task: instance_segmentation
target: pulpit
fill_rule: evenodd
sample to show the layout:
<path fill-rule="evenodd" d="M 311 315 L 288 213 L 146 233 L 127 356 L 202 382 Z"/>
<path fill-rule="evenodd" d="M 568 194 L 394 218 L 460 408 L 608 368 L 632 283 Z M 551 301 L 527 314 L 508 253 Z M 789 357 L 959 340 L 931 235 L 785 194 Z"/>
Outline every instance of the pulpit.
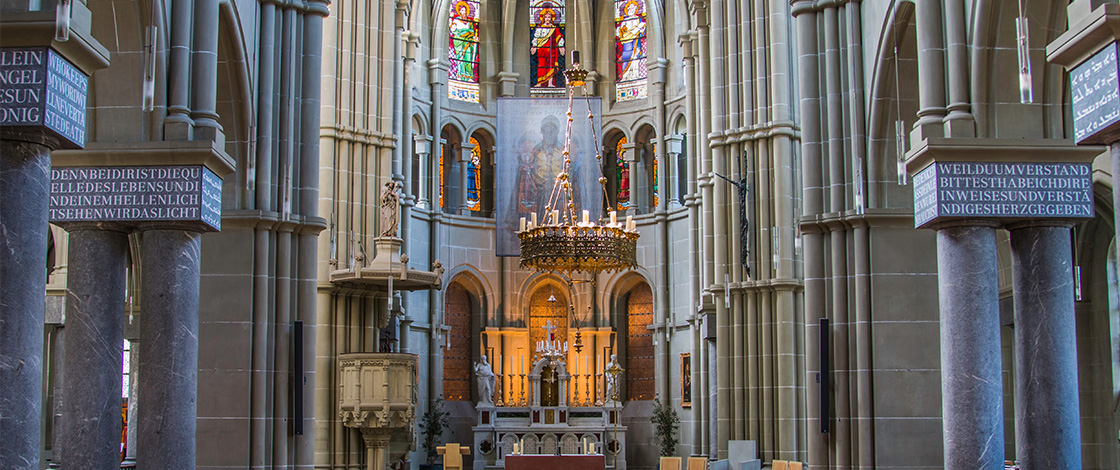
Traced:
<path fill-rule="evenodd" d="M 470 455 L 470 447 L 463 447 L 457 443 L 446 443 L 448 444 L 436 448 L 438 455 L 443 455 L 443 470 L 462 470 L 463 455 Z"/>

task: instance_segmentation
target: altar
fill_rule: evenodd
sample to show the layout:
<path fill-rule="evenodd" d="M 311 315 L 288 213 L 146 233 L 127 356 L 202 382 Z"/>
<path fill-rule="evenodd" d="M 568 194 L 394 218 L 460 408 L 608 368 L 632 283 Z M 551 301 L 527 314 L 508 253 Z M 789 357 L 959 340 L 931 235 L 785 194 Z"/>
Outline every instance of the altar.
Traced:
<path fill-rule="evenodd" d="M 579 365 L 579 356 L 573 356 L 564 343 L 545 341 L 538 344 L 536 357 L 510 381 L 495 382 L 503 374 L 490 372 L 488 362 L 484 359 L 474 368 L 482 398 L 477 405 L 477 425 L 472 428 L 474 436 L 474 470 L 495 469 L 518 470 L 548 470 L 527 462 L 555 464 L 555 470 L 582 468 L 596 470 L 625 468 L 626 428 L 621 425 L 622 404 L 618 398 L 617 385 L 621 371 L 613 357 L 604 363 L 597 374 L 585 367 L 584 374 L 570 373 L 567 366 L 569 359 Z"/>
<path fill-rule="evenodd" d="M 508 455 L 505 460 L 505 470 L 605 470 L 605 456 L 601 455 Z"/>

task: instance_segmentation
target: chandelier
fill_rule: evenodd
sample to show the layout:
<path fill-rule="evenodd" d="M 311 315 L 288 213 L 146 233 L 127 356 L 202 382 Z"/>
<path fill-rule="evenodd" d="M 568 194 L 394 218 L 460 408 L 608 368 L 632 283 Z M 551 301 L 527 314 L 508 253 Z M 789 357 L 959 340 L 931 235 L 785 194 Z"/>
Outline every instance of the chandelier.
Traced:
<path fill-rule="evenodd" d="M 582 210 L 582 219 L 577 219 L 577 205 L 573 195 L 570 152 L 571 152 L 574 91 L 577 86 L 583 88 L 584 96 L 588 96 L 585 81 L 588 72 L 580 67 L 578 50 L 572 52 L 573 67 L 564 71 L 568 88 L 567 122 L 563 150 L 563 165 L 554 182 L 554 186 L 540 224 L 534 211 L 529 220 L 521 218 L 518 234 L 521 249 L 520 267 L 544 271 L 600 273 L 636 268 L 636 245 L 639 235 L 632 217 L 628 216 L 625 224 L 618 222 L 616 211 L 610 211 L 609 220 L 591 221 L 587 210 Z M 602 169 L 602 157 L 596 134 L 592 131 L 598 167 Z M 588 97 L 588 117 L 594 126 L 594 118 Z M 606 195 L 606 178 L 600 175 L 599 182 Z"/>

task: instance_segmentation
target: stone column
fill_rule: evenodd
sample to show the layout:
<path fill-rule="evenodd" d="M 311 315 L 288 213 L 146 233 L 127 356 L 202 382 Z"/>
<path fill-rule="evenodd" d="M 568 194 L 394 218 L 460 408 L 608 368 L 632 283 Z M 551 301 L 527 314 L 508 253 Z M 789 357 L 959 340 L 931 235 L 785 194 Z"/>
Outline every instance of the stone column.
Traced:
<path fill-rule="evenodd" d="M 140 321 L 141 337 L 139 393 L 145 404 L 139 411 L 138 465 L 146 469 L 163 469 L 174 470 L 195 468 L 196 438 L 199 287 L 201 243 L 201 235 L 196 231 L 157 228 L 144 231 L 142 238 L 142 292 Z"/>
<path fill-rule="evenodd" d="M 130 367 L 129 371 L 130 379 L 130 384 L 128 392 L 128 400 L 126 442 L 126 446 L 124 462 L 135 464 L 137 456 L 137 440 L 138 436 L 137 432 L 138 422 L 137 418 L 140 405 L 138 391 L 139 363 L 139 348 L 140 344 L 139 339 L 130 339 L 131 344 L 130 353 Z M 128 336 L 126 333 L 126 340 Z"/>
<path fill-rule="evenodd" d="M 1004 439 L 999 331 L 998 290 L 995 225 L 981 222 L 969 222 L 976 225 L 956 225 L 939 227 L 937 233 L 937 249 L 939 278 L 942 397 L 944 428 L 944 468 L 951 470 L 1003 469 Z"/>
<path fill-rule="evenodd" d="M 128 241 L 126 232 L 105 230 L 98 226 L 82 226 L 70 230 L 66 316 L 67 330 L 64 363 L 66 378 L 63 391 L 65 399 L 62 435 L 62 461 L 69 464 L 92 468 L 114 468 L 120 465 L 121 407 L 121 377 L 126 271 Z"/>
<path fill-rule="evenodd" d="M 430 208 L 430 189 L 433 185 L 431 180 L 430 161 L 431 146 L 432 138 L 426 135 L 417 134 L 413 136 L 414 153 L 419 161 L 419 173 L 418 178 L 419 182 L 417 207 Z"/>
<path fill-rule="evenodd" d="M 628 179 L 627 183 L 629 188 L 629 208 L 626 212 L 630 214 L 636 214 L 639 206 L 638 187 L 636 183 L 641 181 L 637 176 L 637 172 L 639 167 L 638 154 L 639 147 L 633 142 L 622 145 L 623 153 L 620 157 L 628 167 Z M 618 181 L 619 188 L 621 188 L 623 181 Z"/>
<path fill-rule="evenodd" d="M 0 386 L 0 439 L 0 469 L 39 469 L 40 452 L 42 367 L 47 252 L 50 150 L 58 147 L 58 141 L 37 133 L 23 133 L 9 129 L 0 129 L 0 204 L 0 217 L 4 227 L 0 234 L 0 295 Z"/>
<path fill-rule="evenodd" d="M 469 167 L 471 162 L 474 145 L 468 142 L 462 144 L 458 147 L 459 153 L 458 157 L 460 170 L 459 175 L 459 215 L 469 215 L 472 211 L 468 203 L 469 195 Z M 481 171 L 481 168 L 477 168 L 476 171 Z"/>
<path fill-rule="evenodd" d="M 366 470 L 386 470 L 386 461 L 387 447 L 390 441 L 390 435 L 383 430 L 378 429 L 362 428 L 362 434 L 363 440 L 366 446 L 366 459 L 367 465 Z"/>
<path fill-rule="evenodd" d="M 1024 469 L 1082 468 L 1075 322 L 1070 229 L 1068 224 L 1027 224 L 1010 227 L 1014 298 L 1014 321 L 1016 454 Z"/>

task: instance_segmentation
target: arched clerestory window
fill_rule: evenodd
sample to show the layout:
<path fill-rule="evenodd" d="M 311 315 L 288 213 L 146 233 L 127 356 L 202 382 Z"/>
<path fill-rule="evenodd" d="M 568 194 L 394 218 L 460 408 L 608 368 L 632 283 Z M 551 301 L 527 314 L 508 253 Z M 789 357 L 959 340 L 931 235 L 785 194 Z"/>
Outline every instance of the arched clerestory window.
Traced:
<path fill-rule="evenodd" d="M 616 153 L 615 178 L 617 191 L 616 192 L 616 209 L 621 211 L 630 208 L 631 185 L 630 170 L 629 165 L 625 158 L 625 146 L 628 142 L 627 137 L 621 137 L 616 145 Z"/>
<path fill-rule="evenodd" d="M 469 142 L 472 146 L 471 151 L 471 157 L 467 164 L 467 205 L 471 211 L 477 211 L 481 210 L 482 166 L 481 158 L 482 152 L 480 143 L 475 137 L 471 137 Z"/>
<path fill-rule="evenodd" d="M 458 0 L 453 2 L 449 20 L 449 97 L 453 99 L 478 103 L 479 97 L 479 2 L 475 0 Z"/>
<path fill-rule="evenodd" d="M 530 6 L 530 74 L 531 94 L 535 96 L 563 96 L 565 89 L 565 78 L 563 72 L 565 65 L 565 20 L 563 0 L 533 0 Z"/>
<path fill-rule="evenodd" d="M 644 2 L 640 0 L 615 0 L 616 73 L 615 77 L 617 102 L 647 98 L 646 32 L 646 12 Z"/>

